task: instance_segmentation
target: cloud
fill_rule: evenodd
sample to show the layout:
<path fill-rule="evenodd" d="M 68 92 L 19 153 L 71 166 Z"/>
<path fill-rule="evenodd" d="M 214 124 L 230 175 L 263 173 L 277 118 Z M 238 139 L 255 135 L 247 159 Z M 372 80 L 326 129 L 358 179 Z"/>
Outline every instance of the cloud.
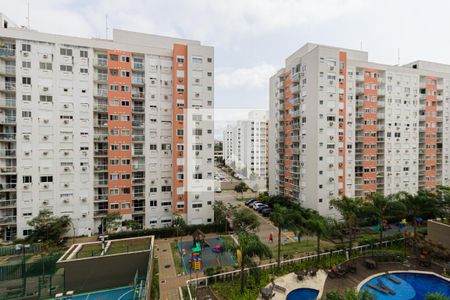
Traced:
<path fill-rule="evenodd" d="M 258 65 L 248 68 L 238 68 L 232 69 L 233 68 L 216 69 L 215 82 L 216 87 L 221 88 L 235 88 L 256 89 L 268 86 L 269 78 L 276 72 L 277 68 L 273 65 L 264 63 L 265 64 Z"/>

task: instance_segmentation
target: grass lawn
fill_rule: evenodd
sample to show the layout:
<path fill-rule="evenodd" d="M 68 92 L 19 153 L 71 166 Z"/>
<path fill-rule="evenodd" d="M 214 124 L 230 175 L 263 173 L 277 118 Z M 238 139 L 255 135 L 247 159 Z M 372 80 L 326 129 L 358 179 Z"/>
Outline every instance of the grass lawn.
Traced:
<path fill-rule="evenodd" d="M 106 254 L 111 254 L 126 253 L 134 251 L 140 251 L 149 249 L 151 241 L 151 239 L 135 239 L 137 240 L 116 241 L 112 241 L 110 246 Z"/>
<path fill-rule="evenodd" d="M 92 245 L 84 245 L 76 255 L 76 258 L 85 258 L 89 257 L 98 256 L 100 255 L 102 251 L 102 247 L 101 244 L 94 244 Z"/>
<path fill-rule="evenodd" d="M 315 239 L 306 239 L 299 242 L 293 242 L 285 244 L 286 245 L 281 245 L 281 256 L 285 255 L 289 256 L 294 255 L 300 253 L 310 252 L 315 254 L 316 250 L 317 244 Z M 326 249 L 334 248 L 335 244 L 327 241 L 321 240 L 320 246 L 322 251 Z M 275 242 L 271 248 L 273 254 L 273 258 L 277 256 L 277 244 Z"/>
<path fill-rule="evenodd" d="M 172 241 L 170 245 L 171 245 L 171 249 L 173 258 L 174 259 L 175 267 L 177 274 L 184 274 L 184 268 L 180 254 L 177 246 L 177 242 L 176 241 Z"/>

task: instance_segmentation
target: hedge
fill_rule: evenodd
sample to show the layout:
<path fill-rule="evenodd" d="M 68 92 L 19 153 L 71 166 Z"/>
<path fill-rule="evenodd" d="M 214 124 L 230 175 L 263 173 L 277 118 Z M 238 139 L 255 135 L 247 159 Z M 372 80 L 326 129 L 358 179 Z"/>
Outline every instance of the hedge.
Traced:
<path fill-rule="evenodd" d="M 177 237 L 177 229 L 174 227 L 164 227 L 162 228 L 148 229 L 129 231 L 120 232 L 114 233 L 109 234 L 109 239 L 118 239 L 136 237 L 154 235 L 157 239 L 164 238 Z M 198 229 L 204 233 L 224 233 L 225 228 L 225 224 L 215 223 L 210 224 L 189 225 L 178 229 L 178 236 L 191 235 L 194 231 Z"/>

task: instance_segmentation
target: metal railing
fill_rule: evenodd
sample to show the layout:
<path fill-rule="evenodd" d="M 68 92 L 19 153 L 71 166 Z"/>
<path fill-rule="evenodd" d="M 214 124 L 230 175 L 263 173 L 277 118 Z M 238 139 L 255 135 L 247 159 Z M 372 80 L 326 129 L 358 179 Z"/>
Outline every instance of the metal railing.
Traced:
<path fill-rule="evenodd" d="M 13 65 L 4 65 L 0 67 L 0 73 L 7 74 L 15 74 L 16 70 L 15 66 Z"/>
<path fill-rule="evenodd" d="M 0 107 L 6 107 L 15 108 L 16 106 L 16 100 L 14 99 L 0 99 Z"/>
<path fill-rule="evenodd" d="M 14 82 L 0 82 L 0 90 L 15 91 L 16 89 L 16 83 Z"/>
<path fill-rule="evenodd" d="M 15 124 L 16 122 L 16 117 L 14 116 L 0 116 L 0 123 L 7 124 Z"/>

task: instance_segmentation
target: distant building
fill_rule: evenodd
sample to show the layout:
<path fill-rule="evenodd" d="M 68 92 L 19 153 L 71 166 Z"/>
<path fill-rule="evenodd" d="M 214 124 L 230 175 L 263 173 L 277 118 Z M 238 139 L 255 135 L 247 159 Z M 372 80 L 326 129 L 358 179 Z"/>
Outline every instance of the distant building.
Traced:
<path fill-rule="evenodd" d="M 268 162 L 268 115 L 267 111 L 251 111 L 248 115 L 248 119 L 238 121 L 233 125 L 228 125 L 223 134 L 223 150 L 225 163 L 233 169 L 237 174 L 241 176 L 248 185 L 253 189 L 259 191 L 266 191 L 268 174 L 267 166 Z"/>
<path fill-rule="evenodd" d="M 325 215 L 335 214 L 329 203 L 331 199 L 344 195 L 363 198 L 374 191 L 389 194 L 400 191 L 415 192 L 420 189 L 435 190 L 438 184 L 450 185 L 450 65 L 420 61 L 401 66 L 369 62 L 367 52 L 313 44 L 307 44 L 286 59 L 285 66 L 270 79 L 269 172 L 269 193 L 282 194 L 293 198 Z"/>

